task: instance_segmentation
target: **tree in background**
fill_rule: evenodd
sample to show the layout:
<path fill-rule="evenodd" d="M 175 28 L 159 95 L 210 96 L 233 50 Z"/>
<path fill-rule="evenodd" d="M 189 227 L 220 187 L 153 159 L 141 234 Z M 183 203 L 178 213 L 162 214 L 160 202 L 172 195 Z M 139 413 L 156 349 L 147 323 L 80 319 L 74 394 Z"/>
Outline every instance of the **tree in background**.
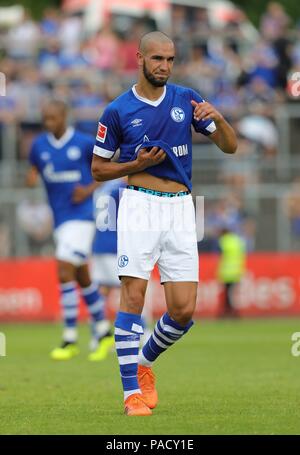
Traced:
<path fill-rule="evenodd" d="M 61 3 L 61 0 L 37 0 L 39 1 L 33 0 L 20 0 L 13 3 L 16 5 L 18 4 L 23 6 L 30 11 L 35 19 L 39 19 L 42 15 L 43 12 L 45 8 L 50 7 L 59 7 Z M 12 2 L 8 0 L 0 0 L 0 7 L 11 6 L 12 6 Z"/>
<path fill-rule="evenodd" d="M 232 0 L 234 4 L 240 7 L 247 15 L 252 22 L 257 26 L 259 26 L 261 17 L 265 12 L 268 4 L 271 3 L 270 0 L 251 0 L 251 2 L 248 0 Z M 275 3 L 277 3 L 283 6 L 287 14 L 291 17 L 292 21 L 298 22 L 300 19 L 299 0 L 280 0 Z"/>

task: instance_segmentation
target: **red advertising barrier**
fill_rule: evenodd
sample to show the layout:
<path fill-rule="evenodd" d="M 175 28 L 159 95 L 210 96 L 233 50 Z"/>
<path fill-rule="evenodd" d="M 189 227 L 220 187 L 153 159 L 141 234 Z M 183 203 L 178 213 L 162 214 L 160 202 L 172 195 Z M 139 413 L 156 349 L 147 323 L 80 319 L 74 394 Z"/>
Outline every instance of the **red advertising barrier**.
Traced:
<path fill-rule="evenodd" d="M 0 262 L 0 320 L 21 320 L 25 321 L 44 320 L 54 320 L 58 318 L 60 313 L 59 304 L 59 290 L 56 272 L 56 262 L 52 259 L 22 259 L 20 260 L 8 260 Z"/>
<path fill-rule="evenodd" d="M 242 316 L 279 316 L 300 315 L 300 254 L 255 253 L 248 256 L 247 265 L 247 271 L 241 283 L 235 289 L 233 298 L 235 307 Z M 0 261 L 0 321 L 54 321 L 60 319 L 59 292 L 55 261 L 51 259 L 29 259 Z M 222 286 L 216 281 L 216 272 L 218 257 L 214 255 L 200 255 L 200 279 L 195 317 L 216 317 L 222 311 Z M 147 291 L 147 307 L 157 317 L 165 311 L 165 303 L 163 289 L 159 282 L 158 270 L 155 269 Z M 114 290 L 109 299 L 107 311 L 109 317 L 113 317 L 118 306 L 119 296 L 119 290 Z M 81 303 L 80 318 L 85 319 L 87 314 L 83 304 Z"/>

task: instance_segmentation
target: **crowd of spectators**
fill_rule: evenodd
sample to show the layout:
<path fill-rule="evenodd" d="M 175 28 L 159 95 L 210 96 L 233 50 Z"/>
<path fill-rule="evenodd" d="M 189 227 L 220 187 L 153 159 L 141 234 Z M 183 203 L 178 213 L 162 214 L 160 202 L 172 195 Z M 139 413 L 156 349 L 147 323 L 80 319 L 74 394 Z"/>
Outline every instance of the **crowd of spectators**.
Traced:
<path fill-rule="evenodd" d="M 92 35 L 85 33 L 82 15 L 78 14 L 69 15 L 48 7 L 39 23 L 34 21 L 27 10 L 21 22 L 7 29 L 0 30 L 0 59 L 1 71 L 6 75 L 6 97 L 0 97 L 0 120 L 2 124 L 16 121 L 22 123 L 25 129 L 29 123 L 34 126 L 40 122 L 41 105 L 49 97 L 60 97 L 69 102 L 73 109 L 74 117 L 81 129 L 94 133 L 95 121 L 105 104 L 134 82 L 136 74 L 136 53 L 140 36 L 155 27 L 155 22 L 142 18 L 132 20 L 129 30 L 114 30 L 112 21 L 107 21 L 100 30 Z M 258 141 L 268 155 L 276 152 L 277 140 L 273 122 L 274 106 L 289 97 L 289 75 L 300 68 L 300 28 L 292 28 L 290 19 L 280 4 L 271 1 L 261 19 L 259 30 L 250 37 L 245 36 L 243 27 L 248 20 L 239 9 L 221 30 L 214 29 L 204 8 L 191 8 L 178 5 L 173 6 L 170 32 L 177 46 L 176 65 L 173 80 L 193 87 L 223 112 L 232 122 L 236 123 L 244 137 L 252 129 L 239 126 L 240 119 L 247 117 L 255 132 L 249 139 Z M 258 125 L 263 116 L 265 134 L 261 136 Z"/>
<path fill-rule="evenodd" d="M 258 30 L 253 29 L 249 36 L 246 31 L 249 22 L 242 10 L 237 10 L 224 27 L 216 29 L 205 8 L 193 8 L 177 5 L 172 8 L 171 30 L 167 30 L 175 42 L 177 50 L 176 62 L 172 81 L 192 87 L 221 111 L 235 127 L 239 137 L 239 153 L 230 161 L 220 161 L 218 181 L 239 191 L 245 185 L 258 182 L 260 178 L 257 163 L 262 160 L 272 160 L 278 152 L 278 134 L 274 117 L 276 105 L 293 99 L 291 92 L 291 75 L 300 70 L 300 26 L 293 25 L 283 6 L 275 2 L 270 2 L 261 18 Z M 86 33 L 82 14 L 67 14 L 52 8 L 47 8 L 40 21 L 34 21 L 27 10 L 20 22 L 9 28 L 0 28 L 0 67 L 6 78 L 6 96 L 0 96 L 0 133 L 6 125 L 18 124 L 18 160 L 26 160 L 32 138 L 41 130 L 41 107 L 50 98 L 64 99 L 71 108 L 73 121 L 78 128 L 94 135 L 98 118 L 107 103 L 133 84 L 136 78 L 136 52 L 141 34 L 156 29 L 156 23 L 147 16 L 133 20 L 127 31 L 115 29 L 113 21 L 108 21 L 93 35 Z M 242 216 L 243 209 L 236 209 L 240 219 L 238 229 L 245 229 L 248 233 L 248 249 L 254 248 L 254 228 L 248 222 L 249 216 Z M 219 219 L 225 201 L 221 200 L 211 210 L 211 219 Z M 213 231 L 214 221 L 209 220 L 209 232 Z"/>

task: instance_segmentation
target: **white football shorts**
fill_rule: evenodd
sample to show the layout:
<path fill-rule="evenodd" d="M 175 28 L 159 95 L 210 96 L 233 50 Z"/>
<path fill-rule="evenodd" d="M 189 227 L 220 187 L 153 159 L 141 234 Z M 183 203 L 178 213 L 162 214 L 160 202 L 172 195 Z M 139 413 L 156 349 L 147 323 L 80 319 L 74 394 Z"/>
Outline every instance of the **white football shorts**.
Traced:
<path fill-rule="evenodd" d="M 54 232 L 54 238 L 56 245 L 55 257 L 59 260 L 65 261 L 77 266 L 87 263 L 91 252 L 92 244 L 95 233 L 95 224 L 93 221 L 77 220 L 70 220 L 72 221 L 67 221 L 59 226 Z"/>
<path fill-rule="evenodd" d="M 119 205 L 118 218 L 118 275 L 136 277 L 149 280 L 151 272 L 157 262 L 160 273 L 161 283 L 172 281 L 185 281 L 198 282 L 199 269 L 194 205 L 191 194 L 177 197 L 162 197 L 130 189 L 125 189 Z"/>
<path fill-rule="evenodd" d="M 118 275 L 117 258 L 117 254 L 112 254 L 106 253 L 104 254 L 93 255 L 91 259 L 91 272 L 92 280 L 100 285 L 111 287 L 120 287 L 120 281 Z"/>

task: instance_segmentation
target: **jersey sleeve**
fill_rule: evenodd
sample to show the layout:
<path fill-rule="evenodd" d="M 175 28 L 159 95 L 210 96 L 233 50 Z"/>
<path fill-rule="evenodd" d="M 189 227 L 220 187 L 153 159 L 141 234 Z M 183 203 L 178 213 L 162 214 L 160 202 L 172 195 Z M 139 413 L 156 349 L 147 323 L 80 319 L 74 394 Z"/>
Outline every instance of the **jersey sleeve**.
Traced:
<path fill-rule="evenodd" d="M 36 141 L 34 141 L 31 147 L 29 154 L 28 159 L 31 165 L 39 169 L 39 162 L 38 149 Z"/>
<path fill-rule="evenodd" d="M 95 141 L 94 140 L 93 136 L 91 134 L 90 138 L 89 135 L 86 140 L 86 158 L 89 164 L 91 164 L 93 155 L 93 150 Z"/>
<path fill-rule="evenodd" d="M 94 146 L 93 153 L 101 157 L 106 158 L 112 158 L 116 151 L 119 147 L 121 140 L 121 131 L 118 112 L 110 104 L 104 111 L 99 121 L 96 139 L 96 142 Z"/>
<path fill-rule="evenodd" d="M 199 132 L 207 136 L 216 131 L 216 126 L 214 121 L 212 120 L 200 120 L 198 121 L 193 118 L 193 119 L 192 123 L 196 132 Z M 191 90 L 191 100 L 195 100 L 196 102 L 200 103 L 205 101 L 198 93 L 193 90 Z"/>

